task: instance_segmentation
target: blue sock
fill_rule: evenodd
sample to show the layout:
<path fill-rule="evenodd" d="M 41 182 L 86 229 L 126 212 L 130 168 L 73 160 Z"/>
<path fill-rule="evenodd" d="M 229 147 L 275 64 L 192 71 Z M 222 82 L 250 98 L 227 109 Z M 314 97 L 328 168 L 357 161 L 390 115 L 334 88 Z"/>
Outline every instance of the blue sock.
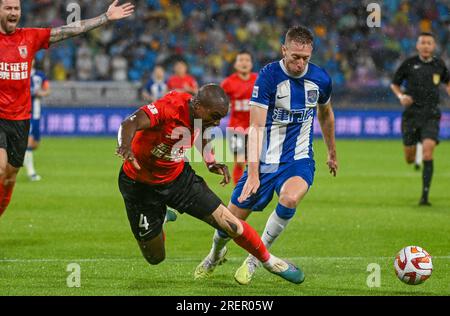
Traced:
<path fill-rule="evenodd" d="M 286 220 L 290 219 L 295 215 L 296 209 L 297 208 L 289 208 L 284 206 L 279 203 L 278 204 L 276 208 L 276 214 L 281 218 Z"/>
<path fill-rule="evenodd" d="M 221 230 L 217 230 L 218 234 L 220 237 L 225 239 L 226 238 L 230 238 L 227 233 L 226 233 Z"/>

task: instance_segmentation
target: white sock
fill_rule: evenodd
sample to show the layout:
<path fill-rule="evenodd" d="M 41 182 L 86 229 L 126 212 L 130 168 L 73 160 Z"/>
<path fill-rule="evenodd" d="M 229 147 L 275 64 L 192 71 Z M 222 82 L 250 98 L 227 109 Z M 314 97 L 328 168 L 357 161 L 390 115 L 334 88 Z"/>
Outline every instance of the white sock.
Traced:
<path fill-rule="evenodd" d="M 278 236 L 279 236 L 286 227 L 290 221 L 292 219 L 286 219 L 280 218 L 276 212 L 277 211 L 273 211 L 268 220 L 261 239 L 268 249 L 269 249 Z"/>
<path fill-rule="evenodd" d="M 31 150 L 26 150 L 24 161 L 24 165 L 27 171 L 27 175 L 30 176 L 31 176 L 37 173 L 36 172 L 34 166 L 33 155 L 33 151 Z"/>
<path fill-rule="evenodd" d="M 213 242 L 210 254 L 212 260 L 217 260 L 221 251 L 231 239 L 232 238 L 226 237 L 228 238 L 224 238 L 220 236 L 217 230 L 216 229 L 213 238 Z"/>
<path fill-rule="evenodd" d="M 416 146 L 416 153 L 415 162 L 417 165 L 421 165 L 423 160 L 423 147 L 422 143 L 418 142 Z"/>
<path fill-rule="evenodd" d="M 273 255 L 270 255 L 269 260 L 261 264 L 270 271 L 279 272 L 285 271 L 288 267 L 288 264 L 284 261 Z"/>
<path fill-rule="evenodd" d="M 268 219 L 261 239 L 268 250 L 273 243 L 286 227 L 291 219 L 283 219 L 279 217 L 275 210 L 274 210 Z M 259 261 L 253 256 L 249 254 L 249 259 L 255 264 Z"/>

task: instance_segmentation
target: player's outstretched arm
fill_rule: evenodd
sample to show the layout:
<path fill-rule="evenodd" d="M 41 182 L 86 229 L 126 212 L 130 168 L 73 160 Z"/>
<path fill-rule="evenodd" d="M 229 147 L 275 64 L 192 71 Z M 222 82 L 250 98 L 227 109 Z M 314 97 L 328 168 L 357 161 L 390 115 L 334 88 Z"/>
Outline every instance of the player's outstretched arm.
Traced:
<path fill-rule="evenodd" d="M 321 126 L 323 137 L 327 147 L 328 153 L 327 164 L 329 168 L 330 172 L 334 176 L 336 176 L 338 166 L 336 150 L 335 135 L 335 119 L 333 110 L 330 102 L 325 105 L 320 105 L 318 111 L 318 119 Z"/>
<path fill-rule="evenodd" d="M 118 132 L 118 145 L 116 150 L 116 154 L 124 160 L 128 160 L 132 162 L 134 166 L 137 170 L 140 170 L 140 167 L 135 158 L 132 151 L 132 141 L 136 132 L 136 131 L 151 127 L 150 120 L 146 113 L 142 110 L 138 110 L 122 122 Z"/>
<path fill-rule="evenodd" d="M 261 154 L 267 116 L 267 109 L 256 106 L 251 106 L 250 111 L 250 124 L 247 149 L 248 153 L 248 177 L 238 201 L 242 203 L 244 201 L 251 195 L 256 193 L 260 185 L 259 176 L 259 172 L 260 158 Z"/>
<path fill-rule="evenodd" d="M 104 25 L 110 21 L 119 20 L 128 17 L 132 15 L 134 11 L 134 7 L 131 3 L 127 3 L 122 5 L 118 5 L 118 0 L 115 0 L 109 7 L 106 13 L 94 18 L 80 21 L 76 22 L 60 27 L 52 28 L 50 38 L 50 43 L 55 43 L 84 33 L 101 26 Z"/>

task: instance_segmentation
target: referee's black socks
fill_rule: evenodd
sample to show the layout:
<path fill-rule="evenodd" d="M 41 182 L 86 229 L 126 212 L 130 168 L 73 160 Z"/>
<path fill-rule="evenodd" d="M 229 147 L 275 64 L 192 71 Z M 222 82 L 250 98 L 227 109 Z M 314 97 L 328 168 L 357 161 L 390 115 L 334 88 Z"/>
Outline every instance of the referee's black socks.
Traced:
<path fill-rule="evenodd" d="M 429 191 L 430 189 L 433 172 L 433 160 L 428 160 L 430 161 L 423 161 L 423 186 L 422 197 L 421 201 L 425 201 L 428 202 Z"/>

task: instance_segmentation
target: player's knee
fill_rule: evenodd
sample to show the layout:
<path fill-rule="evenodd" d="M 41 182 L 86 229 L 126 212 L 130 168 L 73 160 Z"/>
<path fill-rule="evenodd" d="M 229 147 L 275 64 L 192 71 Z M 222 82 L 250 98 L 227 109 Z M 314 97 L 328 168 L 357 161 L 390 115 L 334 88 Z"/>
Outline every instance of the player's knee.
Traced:
<path fill-rule="evenodd" d="M 433 160 L 433 152 L 431 151 L 427 151 L 425 150 L 423 154 L 423 160 L 426 161 Z"/>
<path fill-rule="evenodd" d="M 147 262 L 151 265 L 157 265 L 165 260 L 165 256 L 164 254 L 160 254 L 158 255 L 144 255 L 145 258 Z"/>
<path fill-rule="evenodd" d="M 280 198 L 279 202 L 283 205 L 288 208 L 296 208 L 298 202 L 300 198 L 301 197 L 294 193 L 285 193 L 281 195 Z"/>
<path fill-rule="evenodd" d="M 0 177 L 1 179 L 5 179 L 6 175 L 6 168 L 2 167 L 0 167 Z"/>

